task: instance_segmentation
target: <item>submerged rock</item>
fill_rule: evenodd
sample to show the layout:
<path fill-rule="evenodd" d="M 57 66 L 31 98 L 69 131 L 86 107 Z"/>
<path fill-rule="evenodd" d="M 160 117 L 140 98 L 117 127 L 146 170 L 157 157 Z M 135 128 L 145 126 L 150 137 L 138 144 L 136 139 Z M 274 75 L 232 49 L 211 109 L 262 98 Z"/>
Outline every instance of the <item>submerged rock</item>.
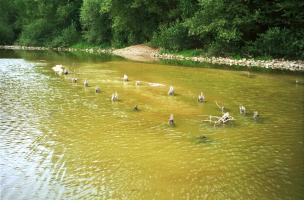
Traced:
<path fill-rule="evenodd" d="M 200 136 L 196 137 L 196 142 L 199 143 L 205 143 L 210 142 L 210 141 L 208 137 L 203 135 L 204 136 Z"/>
<path fill-rule="evenodd" d="M 60 75 L 62 75 L 65 71 L 65 67 L 64 69 L 63 65 L 55 65 L 52 69 L 54 72 Z"/>

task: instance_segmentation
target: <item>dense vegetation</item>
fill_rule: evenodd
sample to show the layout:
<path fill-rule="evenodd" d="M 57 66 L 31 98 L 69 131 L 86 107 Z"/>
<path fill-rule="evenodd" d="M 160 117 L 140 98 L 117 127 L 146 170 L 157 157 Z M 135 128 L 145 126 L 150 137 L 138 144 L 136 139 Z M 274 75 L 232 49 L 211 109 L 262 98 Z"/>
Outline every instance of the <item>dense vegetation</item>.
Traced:
<path fill-rule="evenodd" d="M 159 1 L 151 0 L 41 0 L 37 1 L 29 0 L 0 0 L 0 44 L 18 44 L 38 46 L 71 46 L 77 44 L 103 47 L 108 46 L 120 47 L 133 44 L 144 43 L 170 50 L 198 49 L 209 55 L 269 56 L 304 59 L 304 2 L 296 0 L 274 0 L 270 1 L 250 0 L 163 0 Z"/>

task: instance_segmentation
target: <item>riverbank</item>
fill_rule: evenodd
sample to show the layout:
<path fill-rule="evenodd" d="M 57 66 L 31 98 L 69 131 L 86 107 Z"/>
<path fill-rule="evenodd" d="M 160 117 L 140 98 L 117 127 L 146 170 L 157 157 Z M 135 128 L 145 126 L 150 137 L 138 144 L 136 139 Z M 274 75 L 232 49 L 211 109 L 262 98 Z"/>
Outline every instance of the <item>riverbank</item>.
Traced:
<path fill-rule="evenodd" d="M 154 55 L 157 58 L 169 60 L 190 61 L 204 63 L 209 63 L 213 64 L 231 66 L 231 67 L 236 66 L 240 66 L 252 68 L 262 68 L 276 70 L 283 70 L 292 71 L 303 72 L 304 70 L 304 61 L 302 60 L 296 60 L 294 61 L 281 59 L 261 60 L 249 59 L 245 58 L 241 59 L 235 59 L 227 57 L 211 57 L 195 56 L 191 57 L 179 55 L 171 54 L 161 54 L 159 53 Z"/>
<path fill-rule="evenodd" d="M 90 53 L 96 53 L 111 54 L 123 57 L 131 60 L 140 61 L 146 61 L 167 60 L 190 61 L 201 63 L 209 63 L 213 64 L 231 66 L 232 68 L 235 66 L 240 66 L 252 68 L 262 68 L 276 70 L 284 70 L 289 71 L 304 72 L 304 60 L 289 60 L 281 59 L 261 60 L 242 58 L 244 59 L 236 59 L 225 57 L 216 57 L 194 56 L 187 56 L 172 54 L 165 53 L 161 53 L 159 49 L 154 48 L 144 45 L 136 45 L 120 49 L 115 49 L 111 48 L 107 49 L 93 48 L 62 48 L 60 47 L 56 48 L 38 47 L 16 46 L 11 46 L 1 45 L 0 49 L 23 50 L 45 50 L 64 51 L 73 52 L 78 51 Z"/>
<path fill-rule="evenodd" d="M 0 49 L 13 50 L 21 50 L 38 51 L 44 51 L 48 50 L 59 51 L 74 52 L 78 51 L 90 53 L 99 53 L 112 54 L 113 49 L 109 49 L 93 48 L 69 48 L 57 47 L 53 48 L 47 47 L 34 47 L 30 46 L 12 45 L 0 45 Z"/>

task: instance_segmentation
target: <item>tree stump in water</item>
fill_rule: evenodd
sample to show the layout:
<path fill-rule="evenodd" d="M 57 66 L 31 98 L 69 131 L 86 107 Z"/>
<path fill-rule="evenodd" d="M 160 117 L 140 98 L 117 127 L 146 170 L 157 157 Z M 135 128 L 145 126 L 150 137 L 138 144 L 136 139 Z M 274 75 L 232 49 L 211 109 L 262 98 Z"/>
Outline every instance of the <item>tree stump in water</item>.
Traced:
<path fill-rule="evenodd" d="M 253 119 L 256 120 L 260 119 L 259 118 L 259 114 L 258 111 L 254 111 L 253 115 Z"/>
<path fill-rule="evenodd" d="M 88 80 L 84 80 L 84 87 L 88 87 L 89 85 L 89 84 Z"/>
<path fill-rule="evenodd" d="M 246 113 L 246 108 L 242 105 L 240 105 L 239 108 L 240 114 L 245 115 Z"/>
<path fill-rule="evenodd" d="M 170 86 L 168 93 L 169 96 L 174 96 L 174 90 L 173 86 Z"/>
<path fill-rule="evenodd" d="M 95 90 L 96 93 L 101 93 L 101 91 L 100 87 L 96 87 Z"/>
<path fill-rule="evenodd" d="M 168 123 L 170 126 L 175 126 L 174 119 L 174 117 L 172 113 L 169 118 Z"/>
<path fill-rule="evenodd" d="M 204 97 L 203 93 L 202 91 L 198 97 L 198 102 L 203 103 L 205 100 L 205 95 Z"/>

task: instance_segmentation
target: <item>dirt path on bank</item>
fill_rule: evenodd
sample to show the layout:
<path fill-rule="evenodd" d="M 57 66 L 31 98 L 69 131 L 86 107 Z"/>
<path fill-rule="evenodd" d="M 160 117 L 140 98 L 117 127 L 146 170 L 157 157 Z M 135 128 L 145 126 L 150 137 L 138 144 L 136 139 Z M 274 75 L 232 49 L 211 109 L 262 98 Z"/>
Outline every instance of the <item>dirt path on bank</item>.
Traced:
<path fill-rule="evenodd" d="M 155 55 L 159 53 L 159 49 L 154 48 L 141 44 L 139 45 L 135 45 L 120 49 L 113 50 L 113 52 L 112 53 L 119 56 L 132 60 L 141 61 L 154 61 L 159 59 L 153 55 Z"/>

